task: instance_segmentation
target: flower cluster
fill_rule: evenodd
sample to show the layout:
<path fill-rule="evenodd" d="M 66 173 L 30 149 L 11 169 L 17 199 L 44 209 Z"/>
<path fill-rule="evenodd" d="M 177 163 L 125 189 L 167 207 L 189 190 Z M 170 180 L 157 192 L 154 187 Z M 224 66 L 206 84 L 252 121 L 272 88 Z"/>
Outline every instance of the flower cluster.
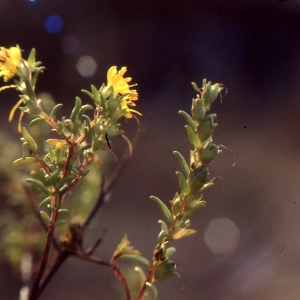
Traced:
<path fill-rule="evenodd" d="M 2 75 L 5 82 L 6 82 L 13 77 L 14 77 L 17 72 L 17 68 L 21 63 L 22 58 L 20 49 L 18 45 L 15 46 L 17 47 L 12 47 L 8 49 L 4 48 L 6 47 L 1 47 L 0 56 L 0 78 Z"/>
<path fill-rule="evenodd" d="M 126 95 L 122 98 L 121 107 L 122 109 L 126 111 L 125 117 L 128 118 L 132 118 L 132 113 L 135 113 L 141 115 L 141 113 L 135 110 L 128 107 L 129 106 L 136 106 L 136 104 L 132 101 L 136 101 L 138 98 L 138 94 L 136 90 L 131 89 L 131 87 L 138 85 L 136 84 L 131 85 L 127 84 L 133 79 L 129 77 L 125 78 L 124 79 L 124 75 L 128 68 L 124 67 L 122 67 L 118 72 L 116 66 L 112 66 L 108 71 L 107 76 L 107 84 L 106 88 L 109 89 L 107 88 L 113 87 L 113 92 L 116 97 L 117 94 Z"/>

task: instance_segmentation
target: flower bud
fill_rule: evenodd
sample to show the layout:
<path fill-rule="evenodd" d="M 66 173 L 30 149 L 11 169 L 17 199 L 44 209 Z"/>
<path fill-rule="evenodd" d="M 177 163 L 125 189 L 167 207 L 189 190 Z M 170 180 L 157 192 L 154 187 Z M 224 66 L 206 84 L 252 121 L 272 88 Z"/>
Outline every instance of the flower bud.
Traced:
<path fill-rule="evenodd" d="M 213 132 L 217 125 L 217 124 L 214 123 L 214 119 L 216 116 L 215 114 L 206 115 L 202 123 L 198 128 L 197 132 L 201 143 L 205 142 L 207 140 L 211 137 Z"/>
<path fill-rule="evenodd" d="M 202 123 L 203 120 L 205 116 L 206 110 L 205 111 L 205 106 L 202 99 L 198 98 L 192 100 L 192 107 L 191 112 L 193 117 L 196 122 L 201 123 Z"/>
<path fill-rule="evenodd" d="M 210 108 L 210 105 L 215 101 L 222 89 L 219 83 L 212 85 L 211 84 L 210 80 L 204 87 L 203 85 L 204 92 L 203 94 L 204 104 L 207 110 L 211 109 Z"/>
<path fill-rule="evenodd" d="M 179 274 L 175 271 L 176 267 L 175 263 L 168 259 L 165 259 L 158 265 L 155 271 L 154 276 L 155 280 L 161 280 L 169 278 L 175 276 L 179 277 Z"/>
<path fill-rule="evenodd" d="M 194 192 L 198 191 L 209 181 L 208 178 L 208 174 L 209 174 L 208 170 L 208 166 L 204 165 L 199 166 L 191 170 L 188 180 L 188 183 L 190 188 L 190 192 Z"/>
<path fill-rule="evenodd" d="M 204 147 L 204 148 L 200 150 L 200 159 L 201 163 L 207 165 L 211 163 L 214 159 L 221 151 L 217 145 L 210 143 Z"/>

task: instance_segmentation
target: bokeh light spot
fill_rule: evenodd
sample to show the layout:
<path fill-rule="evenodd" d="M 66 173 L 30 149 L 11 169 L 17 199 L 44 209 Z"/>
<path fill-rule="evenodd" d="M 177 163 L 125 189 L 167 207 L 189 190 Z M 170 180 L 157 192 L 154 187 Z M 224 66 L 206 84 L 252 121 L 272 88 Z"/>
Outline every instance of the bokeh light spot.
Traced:
<path fill-rule="evenodd" d="M 208 248 L 215 254 L 225 254 L 234 251 L 237 246 L 240 239 L 241 234 L 239 229 L 231 219 L 227 218 L 219 218 L 211 220 L 204 234 L 204 240 Z"/>
<path fill-rule="evenodd" d="M 68 36 L 64 38 L 62 44 L 62 49 L 65 53 L 69 54 L 76 53 L 78 51 L 80 44 L 80 43 L 79 39 L 75 36 Z"/>
<path fill-rule="evenodd" d="M 90 77 L 94 75 L 97 69 L 97 64 L 95 60 L 90 56 L 82 56 L 78 61 L 76 67 L 77 70 L 81 76 L 86 77 Z"/>
<path fill-rule="evenodd" d="M 62 18 L 58 15 L 52 15 L 48 17 L 45 23 L 45 27 L 48 32 L 51 33 L 56 33 L 60 32 L 63 26 L 63 22 Z"/>

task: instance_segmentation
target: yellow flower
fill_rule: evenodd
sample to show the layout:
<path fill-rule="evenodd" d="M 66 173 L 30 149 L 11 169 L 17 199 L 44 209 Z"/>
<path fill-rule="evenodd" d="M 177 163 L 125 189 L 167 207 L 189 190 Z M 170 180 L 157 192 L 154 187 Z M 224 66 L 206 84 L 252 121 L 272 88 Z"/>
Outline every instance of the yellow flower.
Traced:
<path fill-rule="evenodd" d="M 17 70 L 17 66 L 19 66 L 21 62 L 22 56 L 21 58 L 21 53 L 20 49 L 18 45 L 15 46 L 17 47 L 12 47 L 9 49 L 7 49 L 3 47 L 1 47 L 0 56 L 0 77 L 3 76 L 5 82 L 6 82 L 10 79 L 16 74 Z"/>
<path fill-rule="evenodd" d="M 134 101 L 138 100 L 138 94 L 136 90 L 131 90 L 130 88 L 137 85 L 138 84 L 129 85 L 128 83 L 133 79 L 129 77 L 125 78 L 124 79 L 124 75 L 128 68 L 124 67 L 122 67 L 117 73 L 117 68 L 116 66 L 112 66 L 108 71 L 107 76 L 107 83 L 108 81 L 107 88 L 108 88 L 112 86 L 114 90 L 114 94 L 117 95 L 118 93 L 122 95 L 124 94 L 128 94 L 128 95 L 124 97 L 121 104 L 121 108 L 125 110 L 126 110 L 125 118 L 132 118 L 132 112 L 141 115 L 143 115 L 137 111 L 130 108 L 127 106 L 135 106 L 135 105 Z"/>

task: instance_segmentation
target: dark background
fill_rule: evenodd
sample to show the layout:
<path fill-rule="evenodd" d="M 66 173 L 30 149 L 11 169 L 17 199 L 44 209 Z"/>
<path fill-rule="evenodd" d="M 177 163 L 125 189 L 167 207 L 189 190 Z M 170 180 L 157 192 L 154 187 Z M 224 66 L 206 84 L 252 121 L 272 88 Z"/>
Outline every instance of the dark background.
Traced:
<path fill-rule="evenodd" d="M 159 230 L 157 220 L 162 218 L 158 209 L 148 196 L 156 195 L 167 203 L 178 189 L 177 177 L 173 173 L 181 168 L 171 151 L 177 150 L 188 157 L 190 147 L 184 127 L 185 121 L 176 113 L 180 109 L 190 112 L 191 98 L 196 96 L 189 82 L 196 81 L 200 86 L 203 78 L 225 84 L 230 91 L 221 104 L 219 100 L 212 106 L 212 111 L 217 113 L 219 125 L 214 138 L 216 143 L 224 144 L 235 152 L 237 159 L 236 166 L 232 167 L 233 156 L 226 150 L 212 165 L 213 174 L 223 177 L 223 183 L 203 192 L 208 205 L 191 216 L 191 228 L 198 230 L 196 234 L 173 244 L 178 250 L 172 259 L 184 270 L 187 281 L 185 291 L 180 289 L 184 282 L 183 277 L 157 283 L 159 299 L 171 300 L 192 299 L 210 300 L 255 299 L 298 299 L 300 295 L 300 238 L 299 163 L 300 27 L 300 0 L 204 1 L 175 0 L 129 1 L 116 0 L 102 1 L 55 1 L 38 0 L 34 2 L 1 0 L 0 5 L 0 43 L 4 48 L 19 44 L 26 57 L 32 47 L 36 47 L 38 59 L 46 66 L 46 70 L 39 80 L 37 91 L 51 93 L 57 103 L 62 102 L 67 113 L 82 88 L 89 89 L 92 83 L 99 88 L 106 79 L 107 69 L 111 66 L 127 66 L 129 75 L 138 85 L 139 99 L 136 109 L 142 112 L 141 123 L 147 116 L 152 115 L 152 122 L 115 187 L 110 201 L 99 215 L 91 231 L 90 238 L 108 226 L 108 235 L 96 255 L 108 259 L 126 230 L 132 244 L 150 260 Z M 109 270 L 70 259 L 47 288 L 41 299 L 118 299 L 115 280 Z M 225 220 L 219 218 L 226 218 L 235 224 L 237 232 L 235 246 L 225 253 L 212 253 L 203 237 L 214 220 Z M 0 299 L 17 299 L 20 283 L 12 271 L 5 269 L 0 275 Z M 76 63 L 83 55 L 91 55 L 99 66 L 93 77 L 81 77 L 76 69 Z M 17 98 L 13 91 L 4 91 L 0 96 L 2 131 L 7 127 L 7 117 Z M 48 33 L 44 25 L 47 17 L 57 13 L 64 22 L 63 30 L 54 34 Z M 219 226 L 219 232 L 209 238 L 221 245 L 229 243 L 233 227 Z M 79 42 L 78 49 L 72 53 L 63 52 L 62 44 L 67 36 L 75 36 Z M 128 134 L 132 138 L 134 126 L 127 124 Z M 121 148 L 120 153 L 127 148 L 123 142 L 116 142 Z"/>

